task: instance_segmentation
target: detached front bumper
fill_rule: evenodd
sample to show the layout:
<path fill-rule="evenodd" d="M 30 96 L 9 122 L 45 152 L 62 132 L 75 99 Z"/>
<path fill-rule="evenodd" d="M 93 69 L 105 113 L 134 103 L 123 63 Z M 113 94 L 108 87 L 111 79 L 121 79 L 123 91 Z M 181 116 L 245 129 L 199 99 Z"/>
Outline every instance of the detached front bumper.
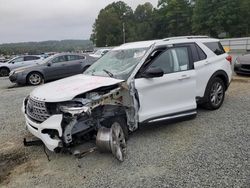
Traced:
<path fill-rule="evenodd" d="M 34 122 L 28 118 L 29 117 L 25 114 L 26 125 L 29 131 L 36 137 L 42 140 L 42 141 L 45 145 L 50 151 L 55 151 L 55 149 L 62 146 L 61 140 L 57 138 L 51 138 L 51 136 L 47 133 L 43 133 L 44 130 L 54 130 L 58 131 L 58 134 L 60 138 L 62 135 L 61 123 L 62 121 L 62 114 L 56 115 L 54 115 L 50 117 L 45 121 L 39 124 Z"/>

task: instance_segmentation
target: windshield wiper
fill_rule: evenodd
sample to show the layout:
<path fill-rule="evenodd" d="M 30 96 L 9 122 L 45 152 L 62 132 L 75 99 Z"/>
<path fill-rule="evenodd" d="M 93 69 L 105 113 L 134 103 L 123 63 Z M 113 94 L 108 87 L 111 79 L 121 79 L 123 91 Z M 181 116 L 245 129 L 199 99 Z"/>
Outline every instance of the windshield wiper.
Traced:
<path fill-rule="evenodd" d="M 106 73 L 112 78 L 114 77 L 114 74 L 109 71 L 105 69 L 102 70 Z"/>

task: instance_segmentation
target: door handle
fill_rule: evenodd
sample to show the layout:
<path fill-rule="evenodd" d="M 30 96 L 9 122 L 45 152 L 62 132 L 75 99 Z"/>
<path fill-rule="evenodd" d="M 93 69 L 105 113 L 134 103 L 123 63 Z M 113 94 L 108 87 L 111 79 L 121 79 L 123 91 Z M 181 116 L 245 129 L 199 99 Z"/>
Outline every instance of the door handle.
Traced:
<path fill-rule="evenodd" d="M 183 75 L 177 80 L 181 80 L 188 79 L 191 77 L 187 75 Z"/>

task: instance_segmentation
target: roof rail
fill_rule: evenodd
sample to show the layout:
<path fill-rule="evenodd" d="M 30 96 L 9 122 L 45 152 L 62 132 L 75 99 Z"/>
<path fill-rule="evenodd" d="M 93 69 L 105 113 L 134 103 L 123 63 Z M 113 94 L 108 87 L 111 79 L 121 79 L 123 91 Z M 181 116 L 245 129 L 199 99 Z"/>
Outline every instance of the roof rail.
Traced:
<path fill-rule="evenodd" d="M 178 39 L 196 39 L 205 38 L 209 38 L 209 36 L 205 36 L 199 35 L 201 36 L 198 35 L 196 36 L 186 36 L 172 37 L 166 38 L 162 40 L 165 41 L 166 41 Z"/>

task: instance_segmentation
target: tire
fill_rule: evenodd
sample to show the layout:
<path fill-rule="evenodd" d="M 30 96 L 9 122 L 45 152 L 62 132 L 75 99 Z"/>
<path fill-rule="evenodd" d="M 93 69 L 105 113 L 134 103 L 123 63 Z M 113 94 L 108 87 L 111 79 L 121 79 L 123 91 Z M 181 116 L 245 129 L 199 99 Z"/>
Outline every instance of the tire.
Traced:
<path fill-rule="evenodd" d="M 122 128 L 126 142 L 128 140 L 129 134 L 128 127 L 126 121 L 126 119 L 124 117 L 120 116 L 118 117 L 110 118 L 106 120 L 101 123 L 104 127 L 111 128 L 111 126 L 115 123 L 116 123 Z"/>
<path fill-rule="evenodd" d="M 9 76 L 10 70 L 7 68 L 1 68 L 0 71 L 0 75 L 1 77 L 8 76 Z"/>
<path fill-rule="evenodd" d="M 34 86 L 39 85 L 43 83 L 44 83 L 44 79 L 41 73 L 36 72 L 32 72 L 27 76 L 27 80 L 28 84 L 29 84 Z"/>
<path fill-rule="evenodd" d="M 209 110 L 216 110 L 220 108 L 223 103 L 225 95 L 225 92 L 226 88 L 224 83 L 223 80 L 217 77 L 216 77 L 211 81 L 210 81 L 206 89 L 205 96 L 205 101 L 206 101 L 203 105 L 203 107 Z"/>

